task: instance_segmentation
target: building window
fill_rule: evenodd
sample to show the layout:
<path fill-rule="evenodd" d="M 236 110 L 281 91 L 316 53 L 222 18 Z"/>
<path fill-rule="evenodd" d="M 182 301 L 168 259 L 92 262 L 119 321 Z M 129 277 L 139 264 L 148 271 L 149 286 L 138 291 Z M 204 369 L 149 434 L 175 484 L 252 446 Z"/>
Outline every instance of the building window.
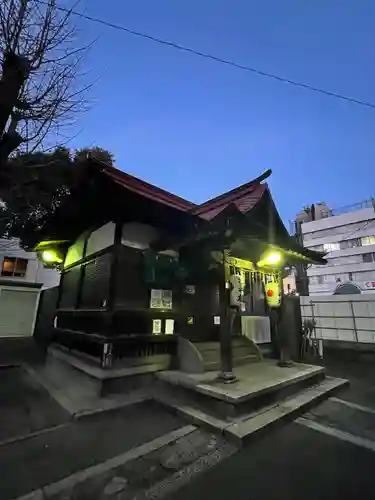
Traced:
<path fill-rule="evenodd" d="M 329 252 L 332 251 L 340 250 L 340 243 L 327 243 L 323 245 L 324 250 Z"/>
<path fill-rule="evenodd" d="M 361 271 L 357 272 L 353 272 L 353 280 L 358 282 L 365 281 L 375 280 L 375 272 L 373 271 Z"/>
<path fill-rule="evenodd" d="M 336 275 L 336 282 L 344 282 L 349 281 L 349 274 L 347 273 L 342 273 L 344 274 L 340 274 Z"/>
<path fill-rule="evenodd" d="M 8 277 L 25 277 L 26 273 L 28 261 L 27 259 L 12 257 L 4 257 L 2 265 L 1 276 Z"/>
<path fill-rule="evenodd" d="M 354 248 L 357 247 L 361 246 L 361 240 L 358 238 L 353 238 L 355 239 L 350 239 L 341 241 L 340 244 L 340 249 Z"/>
<path fill-rule="evenodd" d="M 323 283 L 323 276 L 312 276 L 308 278 L 309 280 L 309 284 L 312 285 L 322 285 Z"/>
<path fill-rule="evenodd" d="M 362 246 L 375 245 L 375 236 L 369 236 L 367 237 L 363 237 L 361 238 L 361 242 Z"/>
<path fill-rule="evenodd" d="M 362 254 L 363 263 L 364 262 L 369 263 L 373 262 L 374 258 L 374 254 L 372 253 L 366 253 Z"/>

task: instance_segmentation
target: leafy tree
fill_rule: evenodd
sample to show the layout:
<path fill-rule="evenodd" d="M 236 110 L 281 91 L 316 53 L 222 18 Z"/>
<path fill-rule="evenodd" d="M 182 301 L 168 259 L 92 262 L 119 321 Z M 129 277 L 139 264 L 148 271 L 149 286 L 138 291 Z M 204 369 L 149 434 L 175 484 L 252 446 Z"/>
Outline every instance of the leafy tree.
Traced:
<path fill-rule="evenodd" d="M 85 148 L 72 152 L 68 148 L 60 147 L 49 153 L 39 152 L 19 154 L 9 159 L 3 174 L 3 180 L 7 190 L 1 189 L 2 202 L 0 206 L 0 238 L 20 238 L 22 246 L 27 247 L 36 229 L 42 225 L 49 214 L 58 208 L 60 204 L 70 193 L 70 188 L 86 163 L 87 156 L 97 157 L 99 152 L 102 159 L 107 158 L 113 160 L 113 155 L 101 148 Z"/>
<path fill-rule="evenodd" d="M 86 160 L 89 157 L 93 157 L 105 163 L 114 166 L 114 155 L 106 150 L 102 148 L 98 147 L 94 147 L 92 148 L 83 148 L 76 151 L 74 155 L 74 161 L 75 163 Z"/>

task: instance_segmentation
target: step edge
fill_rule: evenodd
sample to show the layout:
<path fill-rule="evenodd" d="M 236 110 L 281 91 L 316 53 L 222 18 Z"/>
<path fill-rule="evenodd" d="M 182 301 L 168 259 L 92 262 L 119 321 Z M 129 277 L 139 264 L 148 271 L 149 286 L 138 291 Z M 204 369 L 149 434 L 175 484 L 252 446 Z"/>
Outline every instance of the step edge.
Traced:
<path fill-rule="evenodd" d="M 157 401 L 191 422 L 196 425 L 218 432 L 226 437 L 240 447 L 244 445 L 251 438 L 260 437 L 263 431 L 272 429 L 277 425 L 282 425 L 288 421 L 298 418 L 312 407 L 317 405 L 321 402 L 348 385 L 349 381 L 345 379 L 329 377 L 314 386 L 300 391 L 293 396 L 277 404 L 267 408 L 263 411 L 257 412 L 255 416 L 247 415 L 243 415 L 234 421 L 225 420 L 211 415 L 207 412 L 187 402 L 183 396 L 172 396 L 157 394 L 154 397 Z M 264 425 L 260 425 L 250 432 L 244 432 L 246 425 L 261 420 L 265 415 L 272 416 L 273 412 L 275 417 Z M 299 397 L 304 396 L 309 392 L 313 394 L 304 402 L 292 407 L 293 400 L 297 400 Z"/>
<path fill-rule="evenodd" d="M 324 400 L 329 398 L 332 394 L 346 387 L 350 382 L 345 379 L 338 379 L 329 377 L 317 385 L 299 392 L 287 400 L 267 410 L 261 414 L 249 419 L 243 418 L 238 422 L 233 423 L 226 427 L 224 432 L 228 438 L 232 439 L 240 445 L 259 434 L 266 429 L 273 427 L 278 424 L 280 425 L 287 421 L 294 420 L 301 415 Z M 268 421 L 262 423 L 262 419 L 266 416 L 271 417 Z M 298 398 L 302 398 L 302 401 L 298 402 Z M 248 429 L 251 425 L 252 430 Z"/>
<path fill-rule="evenodd" d="M 277 384 L 267 386 L 255 392 L 236 397 L 231 397 L 225 394 L 221 394 L 213 391 L 211 389 L 208 385 L 202 384 L 198 384 L 194 386 L 196 391 L 208 396 L 224 401 L 228 403 L 239 404 L 248 401 L 257 397 L 263 394 L 279 390 L 286 387 L 303 381 L 310 378 L 313 379 L 322 375 L 324 375 L 325 369 L 321 367 L 320 368 L 310 372 L 306 373 L 302 373 L 297 376 L 292 380 L 288 379 L 282 381 Z"/>

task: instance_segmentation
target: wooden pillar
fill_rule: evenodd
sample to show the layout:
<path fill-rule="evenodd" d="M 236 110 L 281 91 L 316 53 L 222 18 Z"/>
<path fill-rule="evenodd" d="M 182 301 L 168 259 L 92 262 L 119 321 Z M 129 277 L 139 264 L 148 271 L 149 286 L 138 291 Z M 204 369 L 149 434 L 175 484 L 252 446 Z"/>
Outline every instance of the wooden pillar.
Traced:
<path fill-rule="evenodd" d="M 119 277 L 118 275 L 120 262 L 119 259 L 120 258 L 119 253 L 121 250 L 122 223 L 117 222 L 115 228 L 114 243 L 111 256 L 112 257 L 110 269 L 109 284 L 108 298 L 106 315 L 107 329 L 107 334 L 110 336 L 114 335 L 114 318 L 116 306 L 117 292 L 117 285 Z"/>
<path fill-rule="evenodd" d="M 227 281 L 225 260 L 223 255 L 223 263 L 221 266 L 219 289 L 220 305 L 220 344 L 221 368 L 217 378 L 225 383 L 231 383 L 237 380 L 233 372 L 232 361 L 232 354 L 233 318 L 232 316 L 234 312 L 230 310 L 229 303 L 229 289 L 226 287 Z"/>
<path fill-rule="evenodd" d="M 75 309 L 80 308 L 82 299 L 82 294 L 84 281 L 85 267 L 83 263 L 81 262 L 80 267 L 80 273 L 79 277 L 77 294 L 76 299 L 76 304 Z M 90 234 L 91 233 L 87 233 L 84 237 L 83 247 L 82 252 L 82 257 L 81 261 L 82 261 L 84 261 L 86 254 L 87 249 L 88 241 Z"/>

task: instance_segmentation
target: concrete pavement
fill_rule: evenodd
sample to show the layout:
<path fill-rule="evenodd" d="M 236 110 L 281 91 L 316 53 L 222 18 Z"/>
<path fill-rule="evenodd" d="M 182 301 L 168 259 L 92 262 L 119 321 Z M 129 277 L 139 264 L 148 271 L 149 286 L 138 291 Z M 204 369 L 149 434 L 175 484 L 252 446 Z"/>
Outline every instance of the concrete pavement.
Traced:
<path fill-rule="evenodd" d="M 0 446 L 0 500 L 9 500 L 25 494 L 44 486 L 57 481 L 73 473 L 99 463 L 167 433 L 186 425 L 185 421 L 167 412 L 155 402 L 147 401 L 121 409 L 87 417 L 81 420 L 71 421 L 51 431 L 12 444 Z"/>
<path fill-rule="evenodd" d="M 265 438 L 238 452 L 174 494 L 167 497 L 167 500 L 196 500 L 208 497 L 219 500 L 231 497 L 237 500 L 317 500 L 331 500 L 336 497 L 342 500 L 352 500 L 359 497 L 363 500 L 375 498 L 375 380 L 375 364 L 370 361 L 364 364 L 343 362 L 337 359 L 332 363 L 328 363 L 328 373 L 335 376 L 349 378 L 351 383 L 350 387 L 305 415 L 302 419 L 265 436 Z"/>
<path fill-rule="evenodd" d="M 44 388 L 34 381 L 22 367 L 10 367 L 6 368 L 1 368 L 0 375 L 0 444 L 10 440 L 19 438 L 44 429 L 63 424 L 69 420 L 70 416 L 51 396 Z"/>
<path fill-rule="evenodd" d="M 157 440 L 186 426 L 186 421 L 172 415 L 157 404 L 149 401 L 136 404 L 123 409 L 88 417 L 81 420 L 67 422 L 60 427 L 22 442 L 0 447 L 0 499 L 9 500 L 49 484 L 40 498 L 48 492 L 56 491 L 55 485 L 64 478 L 87 473 L 90 481 L 79 481 L 78 486 L 46 496 L 53 500 L 116 499 L 127 500 L 151 498 L 167 498 L 171 500 L 191 500 L 209 497 L 263 500 L 317 499 L 322 500 L 336 498 L 347 500 L 360 496 L 361 500 L 374 499 L 375 483 L 375 404 L 375 387 L 370 364 L 364 369 L 357 366 L 349 372 L 346 362 L 342 367 L 335 365 L 333 375 L 351 377 L 351 387 L 305 415 L 296 422 L 280 428 L 239 451 L 224 440 L 201 430 L 194 430 L 175 443 L 171 442 L 160 450 L 123 463 L 121 458 L 146 445 L 152 440 Z M 101 472 L 90 477 L 90 471 L 98 467 Z M 116 467 L 109 466 L 114 460 Z"/>
<path fill-rule="evenodd" d="M 200 500 L 204 498 L 247 500 L 315 500 L 331 500 L 336 497 L 342 500 L 353 500 L 357 498 L 369 500 L 374 498 L 375 486 L 375 453 L 369 450 L 313 430 L 298 424 L 294 423 L 268 435 L 263 439 L 240 451 L 179 491 L 175 495 L 169 496 L 167 500 Z"/>

